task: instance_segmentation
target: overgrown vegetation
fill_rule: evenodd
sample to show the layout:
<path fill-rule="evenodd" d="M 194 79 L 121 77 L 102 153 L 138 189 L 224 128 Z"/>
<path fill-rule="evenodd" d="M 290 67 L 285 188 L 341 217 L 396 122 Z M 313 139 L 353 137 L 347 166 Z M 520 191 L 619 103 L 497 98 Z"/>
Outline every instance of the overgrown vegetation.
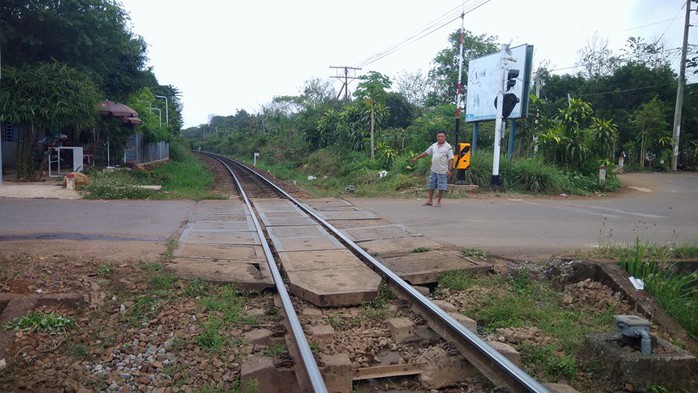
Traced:
<path fill-rule="evenodd" d="M 55 333 L 72 328 L 75 324 L 76 318 L 69 316 L 64 316 L 54 312 L 45 313 L 41 311 L 34 311 L 27 315 L 19 317 L 5 323 L 5 330 L 15 330 L 32 333 L 38 331 L 51 333 Z"/>
<path fill-rule="evenodd" d="M 192 199 L 196 200 L 209 199 L 219 199 L 224 197 L 210 190 L 214 180 L 213 176 L 204 163 L 197 159 L 180 144 L 173 141 L 170 145 L 170 154 L 171 160 L 150 170 L 140 169 L 121 168 L 110 170 L 88 170 L 89 184 L 84 188 L 86 192 L 85 199 Z M 147 186 L 162 186 L 161 190 L 155 190 Z"/>
<path fill-rule="evenodd" d="M 524 342 L 514 346 L 521 352 L 526 371 L 538 379 L 549 380 L 569 379 L 579 371 L 581 366 L 575 362 L 576 355 L 580 352 L 584 338 L 588 334 L 606 331 L 612 327 L 615 306 L 610 306 L 604 310 L 595 309 L 593 305 L 564 303 L 562 294 L 553 289 L 547 281 L 534 279 L 527 270 L 519 270 L 508 276 L 500 274 L 478 275 L 465 271 L 447 273 L 439 279 L 438 287 L 440 292 L 448 288 L 461 291 L 467 290 L 468 296 L 463 298 L 463 312 L 483 325 L 485 334 L 497 333 L 497 329 L 513 328 L 538 330 L 540 342 Z"/>
<path fill-rule="evenodd" d="M 691 273 L 682 272 L 668 261 L 665 249 L 652 246 L 648 243 L 641 243 L 637 238 L 635 245 L 621 250 L 619 262 L 629 275 L 643 280 L 647 291 L 659 302 L 663 309 L 681 325 L 693 339 L 698 339 L 698 321 L 695 317 L 698 306 L 698 270 Z M 681 248 L 681 254 L 694 252 L 695 247 Z"/>

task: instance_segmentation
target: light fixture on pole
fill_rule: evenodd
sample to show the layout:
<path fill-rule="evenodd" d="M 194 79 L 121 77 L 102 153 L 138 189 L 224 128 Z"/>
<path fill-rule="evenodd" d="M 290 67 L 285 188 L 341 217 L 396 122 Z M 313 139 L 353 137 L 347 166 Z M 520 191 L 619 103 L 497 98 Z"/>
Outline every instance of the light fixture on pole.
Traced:
<path fill-rule="evenodd" d="M 161 129 L 162 117 L 162 112 L 160 108 L 149 107 L 149 109 L 151 112 L 156 111 L 158 112 L 159 118 L 159 126 Z"/>
<path fill-rule="evenodd" d="M 165 99 L 166 105 L 165 104 L 166 120 L 166 124 L 169 129 L 169 119 L 168 102 L 168 98 L 165 96 L 163 96 L 155 95 L 156 98 L 161 98 Z"/>

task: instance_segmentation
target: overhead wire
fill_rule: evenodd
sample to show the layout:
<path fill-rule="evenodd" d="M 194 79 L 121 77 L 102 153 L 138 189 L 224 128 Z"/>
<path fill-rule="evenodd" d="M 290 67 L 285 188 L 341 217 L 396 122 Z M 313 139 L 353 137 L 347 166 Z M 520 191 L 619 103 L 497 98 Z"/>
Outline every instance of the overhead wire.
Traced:
<path fill-rule="evenodd" d="M 487 3 L 492 0 L 469 0 L 472 4 L 466 9 L 459 6 L 451 9 L 426 25 L 421 29 L 407 38 L 381 51 L 354 65 L 358 68 L 364 67 L 377 61 L 437 31 L 461 17 L 462 15 L 467 14 Z"/>

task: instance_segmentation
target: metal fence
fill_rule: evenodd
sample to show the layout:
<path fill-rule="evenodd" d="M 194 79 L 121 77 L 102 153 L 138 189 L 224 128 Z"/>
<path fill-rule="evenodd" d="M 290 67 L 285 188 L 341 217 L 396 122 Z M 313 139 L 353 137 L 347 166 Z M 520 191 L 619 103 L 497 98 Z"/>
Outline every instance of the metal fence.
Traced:
<path fill-rule="evenodd" d="M 152 142 L 144 142 L 142 134 L 132 134 L 124 149 L 123 163 L 127 163 L 136 165 L 146 163 L 169 159 L 169 144 L 163 141 L 154 143 Z"/>

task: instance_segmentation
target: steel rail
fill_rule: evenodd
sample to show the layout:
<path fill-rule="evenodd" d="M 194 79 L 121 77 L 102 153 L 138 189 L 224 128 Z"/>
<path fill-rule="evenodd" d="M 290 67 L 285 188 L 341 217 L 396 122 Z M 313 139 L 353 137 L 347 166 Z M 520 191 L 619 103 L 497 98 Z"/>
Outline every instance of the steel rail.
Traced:
<path fill-rule="evenodd" d="M 426 314 L 431 315 L 437 325 L 431 327 L 450 337 L 458 338 L 466 342 L 469 346 L 465 347 L 456 343 L 466 359 L 491 381 L 499 386 L 505 386 L 513 392 L 523 392 L 550 393 L 550 391 L 489 345 L 480 337 L 466 328 L 376 259 L 320 216 L 311 208 L 298 200 L 261 175 L 259 176 L 272 187 L 322 224 L 336 236 L 348 247 L 361 256 L 364 260 L 369 262 L 392 283 L 398 287 L 400 291 L 406 294 L 413 300 L 417 302 L 417 307 Z M 236 164 L 254 172 L 252 169 L 241 163 Z"/>
<path fill-rule="evenodd" d="M 251 213 L 252 218 L 269 266 L 274 281 L 296 344 L 296 349 L 300 355 L 306 373 L 305 378 L 315 393 L 327 393 L 328 391 L 306 338 L 303 330 L 279 270 L 275 263 L 275 259 L 264 234 L 262 230 L 251 203 L 241 185 L 234 172 L 224 160 L 234 161 L 224 157 L 207 153 L 224 165 L 230 173 L 244 201 Z M 251 170 L 245 166 L 236 162 L 236 165 L 241 165 L 249 170 Z M 275 185 L 272 184 L 273 188 L 278 189 Z"/>

